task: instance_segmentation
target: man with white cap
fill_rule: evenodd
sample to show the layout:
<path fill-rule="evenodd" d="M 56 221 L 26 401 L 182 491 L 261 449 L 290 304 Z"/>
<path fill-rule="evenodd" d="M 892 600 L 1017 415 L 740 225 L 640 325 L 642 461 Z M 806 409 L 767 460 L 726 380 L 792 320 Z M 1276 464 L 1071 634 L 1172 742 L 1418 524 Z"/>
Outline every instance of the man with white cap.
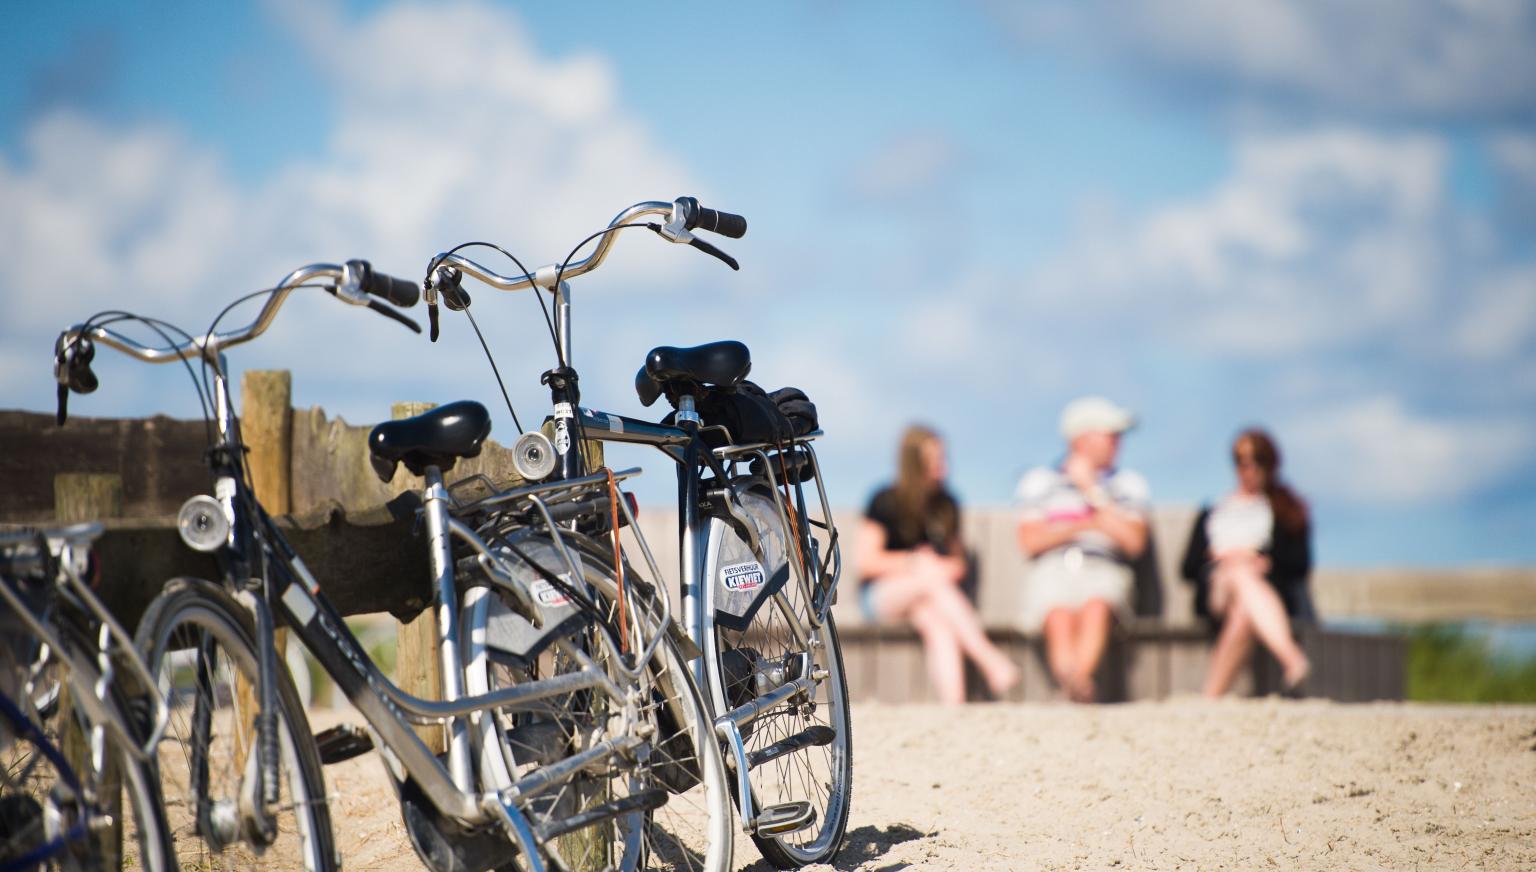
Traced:
<path fill-rule="evenodd" d="M 1063 411 L 1059 428 L 1069 447 L 1065 460 L 1057 467 L 1036 467 L 1025 474 L 1015 491 L 1019 509 L 1018 535 L 1021 548 L 1032 559 L 1024 598 L 1026 623 L 1043 628 L 1047 657 L 1053 675 L 1072 701 L 1091 702 L 1097 697 L 1093 678 L 1105 649 L 1116 613 L 1129 616 L 1134 579 L 1131 563 L 1145 551 L 1150 492 L 1141 475 L 1115 466 L 1121 435 L 1136 424 L 1133 413 L 1100 396 L 1075 399 Z"/>

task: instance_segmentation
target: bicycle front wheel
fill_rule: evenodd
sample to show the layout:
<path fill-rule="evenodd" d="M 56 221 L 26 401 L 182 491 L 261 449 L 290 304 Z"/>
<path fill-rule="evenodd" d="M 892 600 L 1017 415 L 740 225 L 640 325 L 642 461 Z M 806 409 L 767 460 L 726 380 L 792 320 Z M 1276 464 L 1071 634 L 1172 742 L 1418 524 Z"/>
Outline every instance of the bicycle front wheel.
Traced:
<path fill-rule="evenodd" d="M 158 753 L 157 767 L 180 868 L 204 870 L 264 869 L 317 871 L 338 869 L 320 762 L 310 729 L 286 669 L 275 670 L 278 751 L 278 800 L 263 811 L 253 789 L 258 773 L 257 705 L 253 697 L 259 674 L 257 650 L 249 612 L 220 586 L 201 580 L 179 579 L 170 582 L 142 617 L 136 639 L 170 707 L 170 723 Z"/>
<path fill-rule="evenodd" d="M 673 642 L 664 639 L 638 682 L 615 669 L 621 656 L 609 635 L 597 631 L 591 623 L 553 633 L 538 649 L 529 644 L 532 625 L 501 592 L 480 588 L 466 596 L 463 625 L 467 688 L 472 694 L 551 678 L 579 669 L 578 657 L 608 670 L 610 677 L 633 693 L 638 730 L 647 741 L 637 763 L 594 768 L 561 786 L 528 810 L 538 830 L 553 832 L 601 808 L 620 808 L 634 802 L 633 811 L 604 817 L 552 840 L 544 847 L 570 869 L 673 870 L 723 872 L 731 867 L 732 828 L 726 773 L 703 703 Z M 548 700 L 543 708 L 487 712 L 478 723 L 480 770 L 486 789 L 500 789 L 607 736 L 620 719 L 620 708 L 599 691 L 586 690 Z M 614 609 L 617 597 L 611 556 L 578 545 L 574 534 L 566 535 L 603 610 Z M 530 535 L 517 543 L 523 557 L 554 571 L 563 565 L 549 540 Z M 650 589 L 632 581 L 627 604 L 648 638 L 662 632 L 644 605 Z M 530 589 L 546 591 L 534 578 Z"/>

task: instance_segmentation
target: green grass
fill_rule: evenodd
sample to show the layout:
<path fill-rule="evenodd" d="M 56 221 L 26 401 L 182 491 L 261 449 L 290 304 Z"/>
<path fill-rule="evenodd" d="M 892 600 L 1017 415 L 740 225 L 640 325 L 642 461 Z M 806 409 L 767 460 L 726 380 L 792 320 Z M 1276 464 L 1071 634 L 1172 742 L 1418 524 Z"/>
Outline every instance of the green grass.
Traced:
<path fill-rule="evenodd" d="M 1410 647 L 1408 661 L 1407 698 L 1414 701 L 1480 703 L 1506 702 L 1515 703 L 1536 703 L 1536 658 L 1516 659 L 1494 657 L 1489 651 L 1486 642 L 1455 626 L 1431 625 L 1409 630 Z"/>

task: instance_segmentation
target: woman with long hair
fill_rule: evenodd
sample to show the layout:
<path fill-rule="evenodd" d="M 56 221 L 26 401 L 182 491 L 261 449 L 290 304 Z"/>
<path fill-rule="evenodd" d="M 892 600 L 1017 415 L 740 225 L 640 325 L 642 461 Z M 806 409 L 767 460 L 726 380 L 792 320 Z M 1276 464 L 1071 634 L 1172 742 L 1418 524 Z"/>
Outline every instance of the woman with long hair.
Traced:
<path fill-rule="evenodd" d="M 1292 635 L 1292 619 L 1309 621 L 1315 618 L 1306 583 L 1311 569 L 1310 523 L 1307 505 L 1279 476 L 1281 456 L 1273 437 L 1259 428 L 1243 430 L 1231 446 L 1237 484 L 1234 490 L 1198 515 L 1183 562 L 1183 575 L 1196 584 L 1196 609 L 1220 626 L 1203 693 L 1213 699 L 1227 693 L 1239 671 L 1252 655 L 1255 638 L 1272 652 L 1280 664 L 1286 689 L 1295 690 L 1309 673 L 1309 661 Z"/>
<path fill-rule="evenodd" d="M 928 673 L 942 702 L 953 704 L 965 702 L 964 658 L 968 657 L 978 666 L 993 694 L 1000 696 L 1019 681 L 1019 669 L 987 637 L 977 613 L 961 589 L 969 567 L 960 539 L 960 513 L 958 504 L 945 485 L 947 465 L 943 441 L 931 428 L 913 425 L 904 432 L 898 454 L 898 474 L 895 484 L 879 491 L 871 500 L 858 538 L 857 553 L 861 580 L 860 598 L 866 617 L 872 620 L 910 623 L 922 637 Z"/>

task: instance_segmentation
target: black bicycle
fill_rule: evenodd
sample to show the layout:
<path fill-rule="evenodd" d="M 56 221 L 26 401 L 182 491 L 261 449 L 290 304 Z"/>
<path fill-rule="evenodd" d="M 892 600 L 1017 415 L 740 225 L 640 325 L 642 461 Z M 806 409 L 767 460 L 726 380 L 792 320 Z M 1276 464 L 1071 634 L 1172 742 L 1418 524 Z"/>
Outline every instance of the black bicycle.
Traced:
<path fill-rule="evenodd" d="M 503 276 L 459 253 L 487 243 L 468 243 L 432 258 L 424 285 L 435 340 L 439 304 L 462 311 L 471 304 L 462 279 L 468 275 L 502 291 L 533 289 L 553 296 L 553 317 L 545 316 L 555 345 L 556 367 L 543 374 L 553 402 L 547 433 L 529 431 L 515 446 L 525 476 L 536 481 L 577 481 L 588 474 L 579 445 L 584 439 L 655 446 L 677 464 L 680 516 L 682 621 L 703 655 L 694 663 L 694 677 L 711 701 L 715 729 L 735 774 L 732 784 L 742 828 L 774 866 L 787 869 L 830 860 L 843 843 L 851 798 L 851 733 L 846 681 L 831 609 L 841 568 L 839 543 L 812 442 L 822 435 L 807 397 L 794 389 L 768 394 L 744 379 L 751 369 L 749 350 L 730 340 L 690 348 L 658 347 L 649 353 L 636 378 L 636 390 L 647 407 L 664 395 L 675 410 L 659 424 L 581 407 L 578 373 L 571 362 L 571 296 L 568 281 L 599 267 L 621 229 L 645 228 L 674 243 L 691 245 L 738 269 L 737 261 L 692 232 L 702 229 L 740 238 L 746 231 L 745 218 L 700 206 L 694 198 L 646 202 L 629 207 L 559 264 L 529 270 L 503 249 L 519 272 Z M 570 259 L 594 238 L 594 252 L 578 262 Z"/>
<path fill-rule="evenodd" d="M 152 870 L 172 870 L 170 838 L 152 765 L 155 748 L 166 722 L 166 710 L 157 697 L 147 693 L 150 670 L 132 647 L 132 639 L 104 608 L 92 589 L 91 543 L 102 531 L 101 525 L 85 524 L 47 530 L 23 529 L 0 532 L 0 749 L 0 870 L 72 869 L 116 869 L 123 865 Z"/>
<path fill-rule="evenodd" d="M 425 700 L 402 691 L 381 673 L 254 495 L 244 470 L 244 445 L 227 383 L 224 350 L 260 336 L 292 290 L 312 286 L 420 329 L 382 300 L 408 307 L 418 299 L 417 288 L 355 261 L 297 269 L 270 291 L 258 317 L 242 331 L 175 337 L 164 322 L 110 313 L 67 331 L 55 346 L 63 421 L 65 390 L 95 389 L 90 363 L 98 342 L 148 362 L 200 361 L 214 437 L 207 457 L 215 495 L 190 498 L 178 519 L 185 544 L 218 557 L 221 580 L 174 579 L 146 610 L 137 640 L 171 705 L 170 737 L 157 762 L 182 863 L 200 868 L 338 868 L 321 766 L 381 747 L 412 844 L 433 870 L 664 868 L 724 870 L 731 857 L 724 767 L 703 704 L 667 631 L 666 607 L 626 567 L 591 558 L 591 548 L 561 532 L 557 519 L 571 502 L 587 505 L 595 480 L 499 491 L 493 497 L 465 502 L 443 478 L 459 459 L 477 455 L 490 431 L 489 415 L 476 403 L 456 403 L 375 428 L 369 439 L 372 466 L 387 481 L 401 464 L 424 480 L 419 513 L 430 561 L 443 699 Z M 369 732 L 342 727 L 315 738 L 272 641 L 276 627 L 288 627 L 368 722 Z M 111 328 L 126 317 L 150 326 L 168 345 L 153 349 Z M 413 723 L 446 725 L 447 753 L 435 756 L 412 729 Z M 464 634 L 461 611 L 495 619 Z M 613 496 L 626 472 L 601 476 Z M 539 517 L 508 529 L 508 517 Z"/>

